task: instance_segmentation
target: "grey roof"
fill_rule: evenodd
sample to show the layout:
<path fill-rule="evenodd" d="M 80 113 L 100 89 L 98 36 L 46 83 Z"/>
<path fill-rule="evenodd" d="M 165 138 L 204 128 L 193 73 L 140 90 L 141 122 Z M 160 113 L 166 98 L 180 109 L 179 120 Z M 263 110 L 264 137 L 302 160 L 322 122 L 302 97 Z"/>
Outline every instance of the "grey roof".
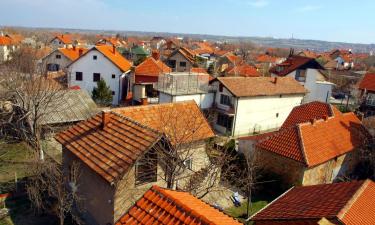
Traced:
<path fill-rule="evenodd" d="M 48 113 L 41 118 L 41 124 L 53 124 L 75 122 L 85 120 L 91 117 L 99 111 L 95 103 L 89 94 L 84 90 L 69 90 L 64 93 L 56 103 L 49 106 Z"/>

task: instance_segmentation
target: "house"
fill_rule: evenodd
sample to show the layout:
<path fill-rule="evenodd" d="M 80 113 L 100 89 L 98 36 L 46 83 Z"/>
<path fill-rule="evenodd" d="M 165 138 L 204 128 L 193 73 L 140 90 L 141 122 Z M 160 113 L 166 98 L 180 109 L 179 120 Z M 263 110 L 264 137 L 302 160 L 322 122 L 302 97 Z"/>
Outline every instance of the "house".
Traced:
<path fill-rule="evenodd" d="M 268 171 L 279 176 L 285 186 L 296 185 L 309 185 L 326 183 L 330 183 L 342 177 L 349 176 L 352 172 L 358 161 L 359 152 L 358 149 L 366 144 L 369 136 L 367 131 L 354 113 L 342 113 L 333 106 L 325 106 L 320 103 L 315 102 L 297 107 L 293 110 L 279 131 L 266 135 L 256 143 L 256 157 L 264 171 Z"/>
<path fill-rule="evenodd" d="M 280 130 L 294 126 L 298 124 L 308 122 L 312 120 L 324 119 L 326 117 L 331 117 L 336 114 L 334 113 L 341 114 L 339 110 L 335 107 L 329 104 L 321 102 L 316 101 L 294 107 L 285 120 L 279 130 Z M 240 152 L 244 152 L 248 151 L 253 152 L 257 143 L 263 139 L 264 139 L 278 132 L 274 131 L 272 132 L 268 132 L 266 133 L 242 137 L 238 139 L 238 148 Z"/>
<path fill-rule="evenodd" d="M 218 58 L 215 64 L 215 74 L 219 75 L 217 76 L 221 76 L 229 69 L 227 68 L 232 68 L 242 63 L 242 58 L 233 54 L 232 52 L 229 52 L 223 55 Z"/>
<path fill-rule="evenodd" d="M 112 91 L 113 98 L 112 105 L 118 105 L 126 96 L 128 85 L 128 79 L 125 77 L 130 76 L 130 71 L 131 63 L 124 58 L 116 49 L 115 46 L 99 45 L 101 46 L 94 46 L 68 65 L 68 86 L 78 86 L 82 89 L 86 89 L 90 94 L 96 86 L 99 80 L 104 79 L 106 83 Z"/>
<path fill-rule="evenodd" d="M 192 100 L 187 102 L 119 108 L 108 111 L 104 111 L 85 121 L 81 122 L 58 134 L 55 139 L 63 145 L 63 166 L 68 175 L 69 169 L 75 162 L 79 162 L 81 177 L 69 186 L 77 188 L 77 193 L 82 197 L 84 210 L 83 215 L 86 222 L 93 225 L 100 224 L 114 224 L 133 204 L 151 186 L 155 184 L 165 188 L 167 184 L 165 176 L 167 158 L 162 158 L 160 154 L 173 146 L 173 149 L 179 142 L 181 154 L 188 154 L 183 163 L 185 169 L 178 177 L 180 182 L 173 183 L 173 187 L 180 188 L 186 178 L 194 171 L 198 171 L 206 166 L 209 160 L 206 151 L 206 140 L 214 135 L 209 125 L 197 106 Z"/>
<path fill-rule="evenodd" d="M 361 104 L 359 110 L 363 113 L 365 117 L 367 117 L 375 115 L 375 73 L 367 73 L 360 82 L 358 88 L 360 92 L 359 94 L 360 104 Z"/>
<path fill-rule="evenodd" d="M 214 107 L 214 129 L 223 134 L 227 134 L 235 137 L 264 132 L 279 128 L 287 117 L 292 109 L 296 106 L 300 105 L 304 96 L 307 92 L 305 88 L 292 78 L 288 77 L 278 77 L 274 78 L 266 77 L 219 77 L 211 81 L 212 90 L 215 92 Z"/>
<path fill-rule="evenodd" d="M 243 64 L 233 66 L 232 68 L 228 68 L 225 73 L 225 76 L 235 76 L 252 77 L 258 77 L 261 75 L 256 67 L 249 65 L 245 63 L 241 63 Z"/>
<path fill-rule="evenodd" d="M 195 224 L 226 225 L 240 225 L 241 223 L 217 209 L 187 192 L 171 190 L 165 189 L 154 185 L 130 208 L 128 212 L 121 217 L 116 223 L 116 225 L 135 224 L 178 224 L 182 225 Z"/>
<path fill-rule="evenodd" d="M 81 48 L 74 46 L 71 48 L 58 48 L 49 53 L 48 55 L 41 59 L 40 68 L 42 72 L 51 72 L 62 71 L 66 69 L 69 64 L 70 66 L 70 64 L 81 56 L 89 50 L 85 48 Z"/>
<path fill-rule="evenodd" d="M 137 46 L 133 46 L 130 50 L 130 59 L 134 62 L 140 63 L 141 62 L 149 56 L 150 54 L 147 50 L 140 46 L 136 45 Z"/>
<path fill-rule="evenodd" d="M 165 64 L 160 60 L 156 54 L 152 57 L 149 57 L 135 68 L 132 85 L 133 100 L 137 101 L 139 103 L 145 103 L 145 101 L 148 103 L 158 103 L 158 93 L 156 89 L 159 78 L 163 73 L 169 73 L 173 70 Z"/>
<path fill-rule="evenodd" d="M 191 72 L 174 72 L 170 73 L 161 75 L 157 84 L 157 88 L 159 95 L 159 103 L 168 103 L 184 101 L 189 100 L 194 100 L 197 105 L 203 110 L 207 110 L 211 108 L 214 101 L 214 93 L 209 90 L 209 83 L 210 77 L 207 73 Z"/>
<path fill-rule="evenodd" d="M 72 37 L 70 34 L 61 34 L 56 36 L 50 41 L 50 45 L 54 48 L 71 48 L 73 46 L 73 42 Z"/>
<path fill-rule="evenodd" d="M 154 36 L 150 41 L 150 45 L 152 49 L 157 49 L 157 50 L 161 48 L 166 42 L 166 40 L 162 37 L 158 36 Z"/>
<path fill-rule="evenodd" d="M 295 79 L 303 85 L 309 92 L 306 96 L 304 102 L 316 101 L 329 102 L 330 97 L 332 93 L 332 89 L 333 83 L 326 81 L 327 80 L 324 76 L 319 70 L 325 70 L 315 59 L 302 56 L 291 55 L 282 63 L 278 64 L 270 69 L 271 76 L 276 77 L 283 77 L 287 76 Z"/>
<path fill-rule="evenodd" d="M 374 205 L 375 193 L 375 183 L 369 179 L 362 181 L 356 181 L 328 184 L 299 187 L 293 187 L 255 214 L 250 219 L 254 225 L 272 225 L 276 224 L 283 225 L 288 225 L 292 224 L 299 225 L 304 225 L 309 224 L 314 225 L 323 224 L 318 221 L 326 221 L 325 224 L 342 225 L 368 225 L 375 224 L 375 209 Z"/>
<path fill-rule="evenodd" d="M 168 57 L 167 60 L 167 65 L 172 68 L 173 73 L 174 72 L 185 72 L 189 71 L 194 67 L 195 61 L 195 54 L 191 51 L 188 49 L 184 47 L 180 47 L 172 52 Z"/>
<path fill-rule="evenodd" d="M 0 36 L 0 63 L 1 63 L 10 59 L 11 55 L 11 54 L 15 49 L 15 47 L 12 42 L 12 39 L 8 37 L 4 36 Z"/>

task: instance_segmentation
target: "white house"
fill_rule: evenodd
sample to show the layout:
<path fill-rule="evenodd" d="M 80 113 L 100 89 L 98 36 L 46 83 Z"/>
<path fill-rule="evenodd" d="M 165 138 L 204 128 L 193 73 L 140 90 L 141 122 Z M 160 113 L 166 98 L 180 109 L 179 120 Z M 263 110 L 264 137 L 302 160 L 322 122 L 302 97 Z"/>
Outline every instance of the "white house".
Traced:
<path fill-rule="evenodd" d="M 112 91 L 113 99 L 113 105 L 118 105 L 125 96 L 128 84 L 125 78 L 130 73 L 131 63 L 124 58 L 116 49 L 114 46 L 100 45 L 102 46 L 96 46 L 90 49 L 68 66 L 68 82 L 69 86 L 78 86 L 82 89 L 86 89 L 90 94 L 97 85 L 97 81 L 103 79 Z"/>
<path fill-rule="evenodd" d="M 6 61 L 10 59 L 11 55 L 11 54 L 16 48 L 16 46 L 13 41 L 9 36 L 5 35 L 0 35 L 0 63 Z"/>
<path fill-rule="evenodd" d="M 159 93 L 159 103 L 171 103 L 185 101 L 190 100 L 194 100 L 198 106 L 202 109 L 207 109 L 211 108 L 214 100 L 214 93 L 209 91 L 209 76 L 207 73 L 179 72 L 175 72 L 171 73 L 165 74 L 159 76 L 159 80 L 157 85 L 157 89 Z"/>
<path fill-rule="evenodd" d="M 54 48 L 69 48 L 73 46 L 73 41 L 71 37 L 71 35 L 67 34 L 56 35 L 50 42 L 50 45 Z"/>
<path fill-rule="evenodd" d="M 304 103 L 306 103 L 314 101 L 329 102 L 332 92 L 333 83 L 327 81 L 326 77 L 319 71 L 324 69 L 315 59 L 307 57 L 302 56 L 292 55 L 286 61 L 271 68 L 270 71 L 272 77 L 291 77 L 296 80 L 302 85 L 309 91 L 304 99 Z"/>
<path fill-rule="evenodd" d="M 220 77 L 211 81 L 212 89 L 216 90 L 214 102 L 214 129 L 220 133 L 236 137 L 260 133 L 277 129 L 281 126 L 293 108 L 301 104 L 303 98 L 307 91 L 303 86 L 293 79 L 289 77 L 274 78 L 266 77 Z"/>

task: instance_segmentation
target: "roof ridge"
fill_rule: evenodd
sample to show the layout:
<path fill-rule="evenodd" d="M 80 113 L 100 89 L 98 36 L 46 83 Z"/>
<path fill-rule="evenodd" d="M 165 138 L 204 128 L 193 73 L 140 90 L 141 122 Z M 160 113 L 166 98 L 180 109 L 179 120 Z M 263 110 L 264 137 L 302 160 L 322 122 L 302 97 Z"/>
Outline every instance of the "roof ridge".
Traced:
<path fill-rule="evenodd" d="M 352 206 L 356 201 L 362 194 L 364 192 L 371 182 L 371 180 L 367 179 L 363 181 L 361 182 L 363 182 L 360 187 L 356 190 L 355 194 L 349 199 L 345 205 L 339 212 L 337 215 L 337 217 L 341 222 L 344 217 L 345 217 L 346 213 L 350 210 Z M 358 182 L 360 182 L 359 180 Z"/>
<path fill-rule="evenodd" d="M 301 149 L 300 149 L 304 159 L 305 159 L 306 166 L 307 165 L 309 165 L 309 161 L 305 152 L 305 147 L 303 142 L 303 138 L 302 134 L 301 127 L 302 124 L 297 124 L 296 129 L 297 129 L 297 133 L 299 138 L 299 145 Z"/>
<path fill-rule="evenodd" d="M 222 211 L 213 207 L 213 206 L 204 201 L 200 199 L 188 192 L 184 191 L 175 190 L 165 189 L 160 187 L 156 185 L 154 185 L 153 184 L 152 189 L 156 190 L 164 195 L 168 198 L 178 203 L 177 205 L 181 206 L 182 208 L 186 210 L 192 215 L 198 219 L 203 221 L 209 224 L 212 224 L 212 221 L 207 217 L 203 214 L 201 214 L 195 210 L 192 209 L 187 205 L 181 201 L 179 199 L 172 196 L 167 193 L 166 192 L 166 191 L 170 191 L 175 192 L 184 193 L 191 196 L 195 198 L 204 204 L 213 209 L 218 211 L 219 212 L 232 219 L 235 221 L 237 221 L 235 218 L 228 215 Z"/>

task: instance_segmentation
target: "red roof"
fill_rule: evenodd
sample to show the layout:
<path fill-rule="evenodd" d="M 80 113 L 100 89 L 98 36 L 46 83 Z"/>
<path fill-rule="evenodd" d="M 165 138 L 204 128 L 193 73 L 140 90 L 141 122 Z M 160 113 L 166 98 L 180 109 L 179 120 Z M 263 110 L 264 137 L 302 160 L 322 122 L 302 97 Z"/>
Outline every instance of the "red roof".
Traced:
<path fill-rule="evenodd" d="M 142 198 L 138 200 L 130 210 L 117 221 L 116 225 L 129 224 L 147 224 L 160 225 L 164 224 L 195 225 L 240 225 L 241 223 L 192 195 L 186 192 L 164 189 L 157 186 L 152 186 L 143 196 Z"/>
<path fill-rule="evenodd" d="M 257 69 L 253 66 L 251 66 L 247 64 L 243 64 L 235 66 L 226 73 L 229 75 L 237 75 L 247 77 L 259 77 L 260 75 L 260 74 Z"/>
<path fill-rule="evenodd" d="M 60 34 L 62 35 L 58 35 L 53 39 L 57 39 L 56 38 L 60 40 L 62 43 L 67 44 L 71 44 L 73 43 L 71 37 L 71 35 L 65 34 Z"/>
<path fill-rule="evenodd" d="M 110 183 L 115 182 L 134 164 L 136 160 L 148 150 L 161 138 L 161 134 L 124 116 L 112 111 L 100 113 L 89 119 L 73 126 L 65 131 L 61 132 L 56 136 L 56 140 L 98 174 Z"/>
<path fill-rule="evenodd" d="M 159 75 L 164 73 L 168 73 L 172 71 L 170 67 L 169 67 L 160 60 L 156 60 L 152 57 L 149 57 L 145 60 L 135 68 L 135 75 L 148 76 L 154 76 L 158 77 Z"/>
<path fill-rule="evenodd" d="M 11 45 L 12 43 L 12 39 L 6 36 L 0 36 L 0 46 Z"/>
<path fill-rule="evenodd" d="M 288 59 L 282 63 L 275 66 L 270 69 L 270 72 L 279 76 L 284 76 L 298 69 L 302 69 L 311 68 L 324 70 L 324 69 L 315 59 L 307 57 L 294 55 L 289 57 L 288 58 Z"/>
<path fill-rule="evenodd" d="M 267 54 L 263 54 L 263 55 L 258 56 L 256 60 L 256 62 L 263 63 L 276 63 L 280 58 L 268 55 Z"/>
<path fill-rule="evenodd" d="M 359 89 L 365 90 L 365 89 L 369 91 L 375 91 L 375 73 L 367 73 L 361 81 L 359 85 Z"/>
<path fill-rule="evenodd" d="M 104 45 L 100 45 L 102 46 L 96 46 L 94 47 L 111 61 L 124 72 L 130 70 L 131 64 L 128 60 L 127 60 L 112 46 Z"/>
<path fill-rule="evenodd" d="M 272 152 L 277 154 L 300 162 L 309 167 L 315 166 L 352 151 L 364 144 L 368 134 L 358 118 L 352 113 L 348 113 L 344 114 L 337 114 L 333 117 L 329 117 L 324 120 L 319 120 L 298 124 L 288 128 L 282 129 L 256 144 L 260 149 Z"/>
<path fill-rule="evenodd" d="M 254 215 L 251 219 L 257 224 L 262 224 L 266 225 L 275 224 L 314 224 L 312 221 L 318 222 L 323 217 L 336 224 L 355 225 L 363 224 L 370 225 L 375 224 L 375 208 L 374 204 L 375 194 L 375 183 L 369 180 L 364 181 L 357 181 L 328 184 L 300 187 L 294 187 L 285 193 Z M 300 223 L 295 223 L 299 221 Z"/>
<path fill-rule="evenodd" d="M 75 60 L 88 51 L 88 49 L 84 48 L 75 47 L 73 48 L 59 48 L 58 50 L 64 55 L 68 58 L 73 61 Z"/>
<path fill-rule="evenodd" d="M 312 102 L 295 107 L 293 109 L 284 122 L 281 128 L 281 129 L 286 128 L 302 123 L 310 121 L 312 119 L 322 119 L 325 117 L 329 117 L 334 116 L 334 112 L 332 108 L 336 108 L 335 107 L 330 105 L 331 104 L 315 101 L 313 102 Z M 335 111 L 340 114 L 342 113 L 340 112 L 336 109 Z"/>

